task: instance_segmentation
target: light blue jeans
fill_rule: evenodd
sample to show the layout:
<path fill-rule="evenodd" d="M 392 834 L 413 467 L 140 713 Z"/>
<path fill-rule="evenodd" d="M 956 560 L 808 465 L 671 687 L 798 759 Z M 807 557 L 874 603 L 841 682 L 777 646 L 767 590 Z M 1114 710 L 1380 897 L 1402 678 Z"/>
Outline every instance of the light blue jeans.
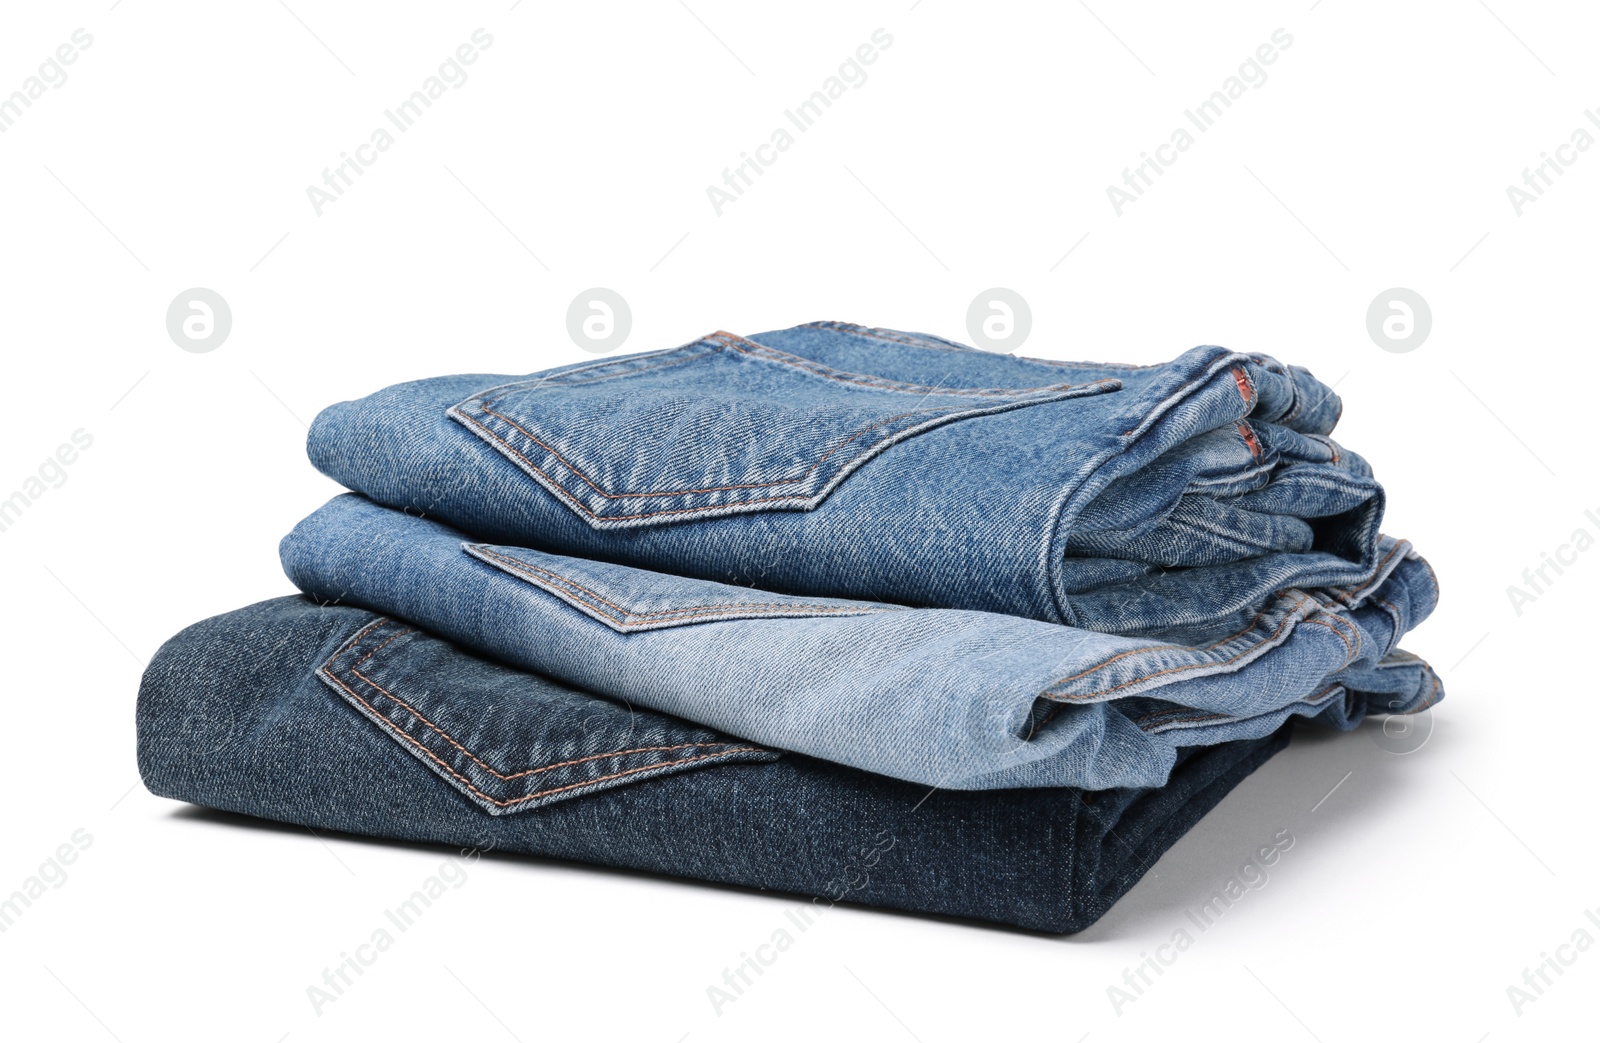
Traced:
<path fill-rule="evenodd" d="M 324 602 L 352 605 L 404 620 L 479 653 L 571 686 L 771 746 L 926 785 L 957 789 L 1158 786 L 1167 780 L 1178 747 L 1266 737 L 1294 714 L 1351 729 L 1369 712 L 1413 712 L 1441 698 L 1439 679 L 1424 663 L 1395 649 L 1400 636 L 1431 612 L 1438 594 L 1428 567 L 1405 543 L 1383 537 L 1363 581 L 1346 586 L 1280 590 L 1265 598 L 1236 632 L 1205 643 L 1122 635 L 985 611 L 909 608 L 887 603 L 782 594 L 477 540 L 451 528 L 347 494 L 331 501 L 297 526 L 280 545 L 286 572 L 303 591 Z"/>

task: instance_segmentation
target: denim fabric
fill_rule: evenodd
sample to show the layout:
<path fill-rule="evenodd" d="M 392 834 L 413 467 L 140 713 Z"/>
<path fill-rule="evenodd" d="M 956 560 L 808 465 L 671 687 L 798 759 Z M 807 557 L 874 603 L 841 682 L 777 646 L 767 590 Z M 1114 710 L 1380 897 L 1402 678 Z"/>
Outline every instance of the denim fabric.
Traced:
<path fill-rule="evenodd" d="M 1179 747 L 1264 737 L 1297 714 L 1336 728 L 1352 728 L 1369 712 L 1413 712 L 1439 701 L 1440 681 L 1424 663 L 1395 649 L 1401 635 L 1431 612 L 1436 594 L 1429 569 L 1405 544 L 1387 539 L 1365 585 L 1315 591 L 1283 590 L 1265 600 L 1247 626 L 1221 641 L 1199 646 L 1107 634 L 1003 614 L 783 595 L 470 539 L 456 530 L 346 494 L 331 501 L 297 526 L 280 547 L 287 574 L 302 590 L 324 602 L 356 605 L 409 621 L 466 648 L 581 689 L 686 719 L 759 743 L 922 784 L 957 789 L 1066 786 L 1093 789 L 1160 785 L 1168 779 Z"/>
<path fill-rule="evenodd" d="M 981 352 L 936 338 L 838 323 L 815 323 L 747 338 L 720 332 L 679 348 L 562 367 L 528 377 L 463 375 L 406 383 L 322 411 L 307 444 L 314 465 L 344 485 L 388 506 L 435 517 L 483 540 L 791 594 L 999 612 L 1105 632 L 1155 635 L 1199 645 L 1238 631 L 1280 590 L 1370 586 L 1389 548 L 1378 536 L 1384 496 L 1364 460 L 1329 440 L 1340 400 L 1307 372 L 1264 357 L 1202 346 L 1156 367 L 1048 362 Z"/>
<path fill-rule="evenodd" d="M 145 671 L 138 702 L 138 764 L 146 785 L 156 795 L 313 828 L 595 863 L 817 897 L 797 915 L 808 919 L 839 901 L 988 920 L 1054 932 L 1074 932 L 1091 924 L 1228 791 L 1287 742 L 1287 733 L 1181 752 L 1165 789 L 1042 789 L 996 793 L 937 792 L 797 755 L 782 755 L 473 656 L 419 630 L 349 606 L 322 607 L 294 596 L 268 601 L 196 624 L 164 644 Z"/>

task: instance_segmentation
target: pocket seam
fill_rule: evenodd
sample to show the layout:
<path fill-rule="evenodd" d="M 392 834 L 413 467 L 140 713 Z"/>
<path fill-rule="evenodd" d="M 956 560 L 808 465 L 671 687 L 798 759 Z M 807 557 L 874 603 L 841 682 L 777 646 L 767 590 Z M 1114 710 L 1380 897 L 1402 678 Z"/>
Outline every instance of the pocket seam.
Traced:
<path fill-rule="evenodd" d="M 799 474 L 768 481 L 691 489 L 615 492 L 604 489 L 551 445 L 507 415 L 492 408 L 495 401 L 517 389 L 546 382 L 532 381 L 498 386 L 473 395 L 450 408 L 446 413 L 485 436 L 492 444 L 515 457 L 570 508 L 599 523 L 620 523 L 679 514 L 714 514 L 731 510 L 740 511 L 762 504 L 789 503 L 801 506 L 816 503 L 863 460 L 889 446 L 947 422 L 1078 396 L 1067 393 L 1096 389 L 1108 392 L 1121 389 L 1120 381 L 1110 378 L 1078 384 L 1064 383 L 1017 389 L 991 388 L 937 388 L 833 370 L 724 331 L 720 331 L 684 347 L 689 348 L 710 344 L 781 365 L 833 383 L 852 384 L 880 391 L 1010 400 L 1048 392 L 1060 397 L 1046 397 L 1034 402 L 1017 401 L 998 406 L 973 405 L 964 409 L 914 409 L 879 420 L 846 436 Z M 916 423 L 860 448 L 856 456 L 842 465 L 828 489 L 744 500 L 729 504 L 700 505 L 626 514 L 603 514 L 593 510 L 566 488 L 565 483 L 541 467 L 499 433 L 465 410 L 474 402 L 480 410 L 511 427 L 552 457 L 559 465 L 607 501 L 694 496 L 795 485 L 809 480 L 830 458 L 874 430 L 926 413 L 928 428 Z M 555 386 L 573 386 L 629 376 L 642 371 L 699 360 L 715 352 L 703 352 L 667 362 L 579 382 L 565 382 L 560 373 L 546 381 Z"/>
<path fill-rule="evenodd" d="M 737 612 L 743 614 L 739 618 L 756 618 L 774 616 L 862 615 L 902 610 L 897 606 L 855 605 L 845 606 L 810 604 L 801 602 L 765 603 L 727 603 L 719 605 L 695 605 L 644 612 L 635 611 L 608 599 L 578 582 L 553 571 L 501 553 L 492 546 L 484 544 L 462 544 L 469 554 L 518 575 L 542 589 L 550 589 L 529 573 L 537 573 L 557 584 L 573 588 L 582 593 L 565 596 L 559 590 L 548 591 L 571 604 L 571 597 L 584 601 L 584 607 L 614 622 L 618 628 L 633 628 L 655 622 L 678 625 L 698 617 Z M 615 616 L 587 602 L 582 595 L 618 610 L 623 616 Z"/>
<path fill-rule="evenodd" d="M 506 781 L 594 760 L 648 752 L 666 752 L 678 749 L 728 747 L 714 752 L 642 765 L 599 777 L 539 791 L 507 800 L 498 800 L 481 789 L 470 779 L 459 773 L 420 741 L 400 729 L 374 706 L 337 676 L 334 665 L 338 659 L 354 648 L 376 628 L 396 622 L 388 617 L 379 617 L 341 645 L 318 670 L 319 674 L 332 682 L 371 712 L 377 723 L 392 735 L 407 741 L 479 798 L 502 808 L 612 780 L 640 772 L 744 753 L 765 753 L 761 746 L 725 743 L 691 743 L 660 747 L 645 747 L 613 751 L 546 765 L 509 775 L 503 774 L 490 766 L 409 704 L 356 669 L 399 638 L 418 631 L 413 626 L 402 629 L 368 652 L 348 668 L 351 673 L 401 707 L 491 774 Z"/>

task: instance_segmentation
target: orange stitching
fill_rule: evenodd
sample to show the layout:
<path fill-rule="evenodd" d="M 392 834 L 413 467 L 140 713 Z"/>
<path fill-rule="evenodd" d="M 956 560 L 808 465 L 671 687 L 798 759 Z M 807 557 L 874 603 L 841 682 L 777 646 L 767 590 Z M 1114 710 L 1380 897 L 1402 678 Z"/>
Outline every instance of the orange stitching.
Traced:
<path fill-rule="evenodd" d="M 1152 652 L 1175 646 L 1167 645 L 1157 645 L 1131 649 L 1117 654 L 1074 675 L 1061 679 L 1048 687 L 1054 687 L 1065 684 L 1099 670 L 1125 657 L 1141 653 Z M 1268 609 L 1264 608 L 1257 612 L 1250 622 L 1241 630 L 1200 649 L 1200 651 L 1210 651 L 1248 634 L 1266 613 Z M 1300 607 L 1307 599 L 1303 596 L 1290 608 L 1290 612 Z"/>
<path fill-rule="evenodd" d="M 527 465 L 531 469 L 556 485 L 555 493 L 572 509 L 603 521 L 632 520 L 684 513 L 701 513 L 719 508 L 712 506 L 668 509 L 624 515 L 604 516 L 590 509 L 568 492 L 553 478 L 503 438 L 473 418 L 460 414 L 466 420 Z M 805 497 L 799 493 L 793 495 L 742 500 L 725 506 L 743 507 L 766 503 L 785 502 L 805 502 Z"/>
<path fill-rule="evenodd" d="M 691 618 L 695 616 L 715 614 L 728 610 L 744 610 L 763 615 L 784 611 L 802 611 L 813 614 L 832 613 L 866 614 L 893 610 L 874 606 L 830 606 L 778 603 L 732 603 L 720 605 L 689 606 L 679 609 L 664 609 L 651 612 L 637 612 L 608 600 L 578 583 L 551 571 L 499 553 L 483 545 L 474 545 L 482 553 L 498 561 L 512 571 L 530 570 L 542 574 L 559 583 L 572 587 L 593 599 L 618 610 L 623 617 L 614 616 L 597 608 L 594 610 L 625 626 L 630 619 L 673 618 Z"/>
<path fill-rule="evenodd" d="M 1242 422 L 1236 425 L 1237 430 L 1249 448 L 1255 461 L 1261 461 L 1261 448 L 1253 432 L 1249 426 Z"/>
<path fill-rule="evenodd" d="M 832 448 L 800 475 L 772 481 L 696 489 L 614 493 L 604 490 L 552 447 L 509 417 L 493 409 L 491 397 L 478 397 L 480 409 L 501 420 L 541 447 L 597 493 L 608 499 L 689 495 L 777 486 L 802 481 L 819 469 L 828 458 L 872 430 L 921 413 L 943 416 L 955 411 L 950 409 L 921 409 L 905 412 L 874 423 L 851 434 Z M 817 376 L 837 382 L 931 394 L 944 394 L 972 397 L 988 396 L 1003 397 L 1017 396 L 1036 392 L 1080 390 L 1112 382 L 1108 380 L 1082 384 L 1061 384 L 1019 389 L 957 389 L 935 388 L 878 378 L 881 383 L 875 384 L 867 380 L 852 380 L 822 372 L 822 367 L 809 369 Z M 767 353 L 786 356 L 778 359 L 724 341 L 715 341 L 732 350 L 802 370 L 808 369 L 800 359 L 722 331 L 704 339 L 733 338 Z M 554 478 L 535 466 L 497 434 L 480 423 L 474 423 L 554 483 Z M 655 366 L 638 368 L 618 375 L 625 375 L 695 360 L 710 353 L 704 353 Z M 550 383 L 562 384 L 557 376 Z M 634 515 L 625 517 L 645 517 L 651 515 Z M 596 381 L 612 378 L 599 376 Z M 567 382 L 568 387 L 581 382 Z"/>
<path fill-rule="evenodd" d="M 766 482 L 693 489 L 614 493 L 603 490 L 553 448 L 506 416 L 490 408 L 488 399 L 480 400 L 483 411 L 500 419 L 546 450 L 564 466 L 603 497 L 610 499 L 688 495 L 766 487 L 800 482 L 819 469 L 829 457 L 873 429 L 922 413 L 941 415 L 950 412 L 933 409 L 915 410 L 889 417 L 859 430 L 831 449 L 800 475 Z"/>
<path fill-rule="evenodd" d="M 733 745 L 729 743 L 687 743 L 668 746 L 645 747 L 621 750 L 591 755 L 510 774 L 503 774 L 483 761 L 413 707 L 351 666 L 351 673 L 405 709 L 486 771 L 503 780 L 508 781 L 590 761 L 643 752 L 665 752 L 679 749 L 721 747 Z"/>
<path fill-rule="evenodd" d="M 1170 395 L 1153 406 L 1151 413 L 1147 413 L 1135 426 L 1124 432 L 1120 437 L 1127 437 L 1132 435 L 1147 423 L 1152 421 L 1156 416 L 1155 411 L 1167 403 L 1186 395 L 1190 387 L 1203 381 L 1209 381 L 1215 378 L 1216 372 L 1209 368 L 1205 371 L 1192 377 Z"/>
<path fill-rule="evenodd" d="M 647 765 L 640 766 L 597 778 L 537 792 L 521 797 L 503 801 L 494 799 L 480 789 L 468 779 L 457 772 L 414 738 L 403 732 L 390 727 L 390 733 L 414 745 L 473 793 L 496 806 L 505 807 L 573 789 L 589 786 L 639 772 L 713 758 L 726 757 L 743 752 L 765 752 L 754 746 L 737 747 L 712 754 L 705 754 Z M 337 678 L 332 677 L 337 684 L 380 717 L 383 715 Z"/>
<path fill-rule="evenodd" d="M 369 702 L 353 690 L 325 666 L 326 675 L 345 691 L 380 718 L 391 733 L 413 744 L 469 789 L 491 803 L 503 807 L 648 770 L 744 752 L 766 752 L 755 746 L 735 747 L 718 752 L 640 766 L 604 776 L 542 791 L 506 801 L 495 800 L 457 772 L 415 738 L 400 730 Z M 589 760 L 638 752 L 653 752 L 684 748 L 699 748 L 730 745 L 725 743 L 683 744 L 678 746 L 641 748 L 591 756 L 572 761 L 551 765 L 510 776 L 503 775 L 491 768 L 407 704 L 351 667 L 351 672 L 405 708 L 448 740 L 481 767 L 503 779 L 511 779 Z M 391 620 L 380 618 L 361 631 L 344 649 L 351 650 L 371 630 Z M 393 641 L 414 629 L 408 628 L 367 653 L 362 662 Z M 340 656 L 336 653 L 330 663 Z"/>
<path fill-rule="evenodd" d="M 1434 704 L 1441 685 L 1439 676 L 1431 668 L 1425 666 L 1429 671 L 1432 677 L 1432 686 L 1428 697 L 1424 704 L 1414 712 L 1419 713 L 1428 709 Z"/>
<path fill-rule="evenodd" d="M 1160 676 L 1213 666 L 1227 666 L 1262 645 L 1274 639 L 1296 618 L 1293 613 L 1310 598 L 1303 598 L 1291 608 L 1289 613 L 1272 634 L 1226 659 L 1213 662 L 1192 663 L 1153 672 L 1100 691 L 1085 693 L 1071 694 L 1043 695 L 1047 698 L 1062 700 L 1080 700 L 1106 694 Z M 1234 638 L 1230 638 L 1203 649 L 1208 650 Z M 1132 651 L 1149 651 L 1153 649 L 1137 649 Z M 1100 667 L 1096 667 L 1084 673 L 1091 672 Z M 1053 687 L 1066 682 L 1057 682 Z"/>
<path fill-rule="evenodd" d="M 1242 399 L 1246 407 L 1252 407 L 1255 396 L 1253 385 L 1244 369 L 1239 366 L 1234 366 L 1231 372 Z"/>
<path fill-rule="evenodd" d="M 369 651 L 348 668 L 350 672 L 401 706 L 488 772 L 507 781 L 530 775 L 591 760 L 640 752 L 660 752 L 693 747 L 729 746 L 729 743 L 688 743 L 662 747 L 648 747 L 602 753 L 507 775 L 503 774 L 480 759 L 412 706 L 359 671 L 358 667 L 399 638 L 417 630 L 408 626 Z M 360 639 L 378 625 L 390 621 L 381 619 L 357 635 L 346 647 L 350 652 L 359 647 Z"/>

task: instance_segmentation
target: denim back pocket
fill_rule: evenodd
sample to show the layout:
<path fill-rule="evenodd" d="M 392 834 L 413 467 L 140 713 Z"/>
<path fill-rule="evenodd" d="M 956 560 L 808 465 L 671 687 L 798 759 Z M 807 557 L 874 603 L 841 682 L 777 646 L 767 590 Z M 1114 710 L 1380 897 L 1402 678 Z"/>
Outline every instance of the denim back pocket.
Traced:
<path fill-rule="evenodd" d="M 903 606 L 851 600 L 780 595 L 762 590 L 680 577 L 592 560 L 551 555 L 525 548 L 467 543 L 462 549 L 481 561 L 541 589 L 621 634 L 708 622 L 770 618 L 798 619 L 865 615 L 906 610 Z"/>
<path fill-rule="evenodd" d="M 579 367 L 486 390 L 450 408 L 449 415 L 495 448 L 596 529 L 637 527 L 754 511 L 813 509 L 860 465 L 896 443 L 943 424 L 1032 405 L 1118 390 L 1117 380 L 1020 388 L 957 388 L 920 385 L 838 370 L 724 332 L 679 348 Z"/>
<path fill-rule="evenodd" d="M 381 617 L 355 633 L 316 671 L 321 680 L 446 782 L 491 815 L 507 815 L 670 774 L 733 762 L 772 761 L 780 754 L 756 744 L 738 741 L 680 719 L 599 698 L 540 676 L 481 659 L 403 622 Z"/>

